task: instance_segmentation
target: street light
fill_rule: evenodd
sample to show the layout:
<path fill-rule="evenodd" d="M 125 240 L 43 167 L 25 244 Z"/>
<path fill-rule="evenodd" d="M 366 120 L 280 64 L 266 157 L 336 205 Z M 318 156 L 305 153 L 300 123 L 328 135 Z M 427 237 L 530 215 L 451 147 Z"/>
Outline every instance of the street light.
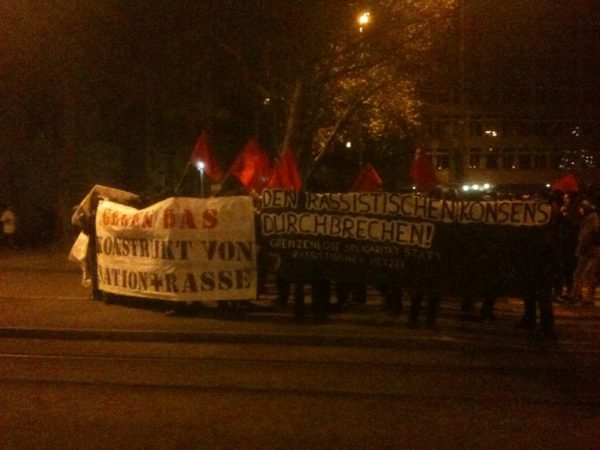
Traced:
<path fill-rule="evenodd" d="M 197 161 L 196 166 L 200 173 L 201 185 L 201 197 L 204 198 L 204 172 L 205 164 L 204 162 L 200 160 L 201 161 Z"/>
<path fill-rule="evenodd" d="M 369 24 L 371 19 L 371 15 L 369 11 L 364 11 L 358 16 L 357 21 L 359 25 L 359 32 L 363 33 L 362 32 L 364 27 Z"/>

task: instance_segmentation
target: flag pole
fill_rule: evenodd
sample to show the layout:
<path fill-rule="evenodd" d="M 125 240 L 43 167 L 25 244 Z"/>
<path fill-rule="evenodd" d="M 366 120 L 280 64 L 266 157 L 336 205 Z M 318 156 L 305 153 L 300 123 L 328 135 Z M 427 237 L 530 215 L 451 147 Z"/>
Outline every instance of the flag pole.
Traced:
<path fill-rule="evenodd" d="M 201 198 L 204 198 L 204 169 L 202 166 L 200 169 L 201 191 Z"/>
<path fill-rule="evenodd" d="M 215 196 L 219 195 L 223 191 L 223 187 L 225 183 L 231 175 L 233 166 L 235 162 L 235 158 L 234 160 L 227 171 L 223 176 L 219 183 L 218 183 L 220 187 L 219 190 L 213 193 Z"/>
<path fill-rule="evenodd" d="M 179 180 L 174 191 L 174 192 L 176 196 L 179 190 L 180 190 L 186 175 L 187 175 L 189 168 L 190 165 L 193 165 L 189 162 L 187 163 L 182 175 Z"/>

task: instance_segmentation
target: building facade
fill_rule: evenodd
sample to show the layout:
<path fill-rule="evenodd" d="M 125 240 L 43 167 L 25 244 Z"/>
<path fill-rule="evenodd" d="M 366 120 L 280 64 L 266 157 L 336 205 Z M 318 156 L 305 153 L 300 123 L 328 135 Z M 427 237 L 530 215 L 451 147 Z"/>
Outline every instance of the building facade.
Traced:
<path fill-rule="evenodd" d="M 487 2 L 460 0 L 458 4 L 455 35 L 442 43 L 430 76 L 422 86 L 424 102 L 422 112 L 423 135 L 422 144 L 431 156 L 442 183 L 479 184 L 550 184 L 568 170 L 576 172 L 582 183 L 597 183 L 600 151 L 600 92 L 598 78 L 600 34 L 597 25 L 599 10 L 584 2 L 557 4 L 537 1 L 523 2 L 491 0 Z"/>

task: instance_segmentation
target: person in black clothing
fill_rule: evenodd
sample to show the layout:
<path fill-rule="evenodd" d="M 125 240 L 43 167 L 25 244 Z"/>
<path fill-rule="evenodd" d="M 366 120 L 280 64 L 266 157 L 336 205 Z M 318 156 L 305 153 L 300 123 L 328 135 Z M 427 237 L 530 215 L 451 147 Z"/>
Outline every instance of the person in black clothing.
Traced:
<path fill-rule="evenodd" d="M 408 323 L 409 327 L 414 327 L 418 326 L 418 319 L 421 309 L 422 301 L 426 296 L 427 302 L 425 317 L 425 325 L 429 328 L 437 328 L 436 319 L 440 302 L 442 297 L 440 287 L 440 282 L 443 278 L 444 271 L 440 260 L 432 260 L 427 262 L 427 266 L 419 266 L 419 269 L 413 268 L 410 274 L 407 273 L 407 279 L 410 279 L 413 284 L 411 287 L 410 304 L 408 315 Z M 436 187 L 429 191 L 428 196 L 429 198 L 443 199 L 445 194 L 440 188 Z"/>
<path fill-rule="evenodd" d="M 323 323 L 327 321 L 331 306 L 331 280 L 323 276 L 317 267 L 304 269 L 304 280 L 296 283 L 294 291 L 294 320 L 298 323 L 303 323 L 305 316 L 305 305 L 304 284 L 310 283 L 312 295 L 311 307 L 314 323 Z M 320 193 L 328 192 L 330 187 L 327 178 L 327 173 L 320 171 L 312 173 L 305 183 L 307 191 L 316 193 Z"/>
<path fill-rule="evenodd" d="M 551 227 L 541 230 L 523 230 L 522 241 L 519 247 L 523 256 L 515 261 L 517 268 L 517 277 L 516 284 L 524 301 L 524 311 L 522 319 L 517 323 L 517 327 L 525 329 L 533 335 L 538 325 L 538 313 L 539 315 L 539 328 L 544 339 L 557 339 L 555 325 L 552 298 L 552 291 L 554 283 L 554 272 L 560 257 L 556 243 L 555 229 Z M 531 239 L 526 235 L 530 233 L 542 233 L 541 240 L 538 235 Z"/>
<path fill-rule="evenodd" d="M 441 295 L 435 291 L 431 290 L 426 292 L 424 289 L 417 289 L 411 293 L 411 301 L 408 316 L 408 323 L 409 327 L 414 328 L 418 327 L 419 323 L 418 319 L 420 314 L 422 302 L 425 296 L 427 297 L 427 302 L 425 316 L 425 326 L 428 328 L 437 328 L 436 318 L 441 298 Z"/>
<path fill-rule="evenodd" d="M 393 316 L 401 314 L 403 309 L 403 292 L 402 285 L 397 282 L 391 282 L 393 283 L 381 284 L 377 286 L 383 297 L 383 302 L 382 309 L 388 313 L 388 314 Z"/>
<path fill-rule="evenodd" d="M 336 308 L 339 312 L 345 304 L 349 303 L 362 304 L 366 303 L 367 289 L 366 282 L 354 282 L 335 281 L 335 290 L 337 301 Z"/>
<path fill-rule="evenodd" d="M 290 281 L 285 278 L 280 276 L 275 276 L 275 282 L 277 293 L 277 295 L 273 306 L 280 308 L 286 308 L 290 295 L 291 289 L 291 285 Z"/>

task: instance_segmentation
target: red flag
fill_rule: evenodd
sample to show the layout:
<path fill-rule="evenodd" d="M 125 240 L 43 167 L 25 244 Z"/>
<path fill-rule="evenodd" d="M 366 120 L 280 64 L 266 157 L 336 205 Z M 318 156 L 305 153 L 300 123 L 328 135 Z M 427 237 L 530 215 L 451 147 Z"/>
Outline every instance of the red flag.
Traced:
<path fill-rule="evenodd" d="M 414 159 L 410 167 L 410 171 L 409 173 L 411 178 L 415 183 L 420 191 L 429 191 L 438 184 L 436 173 L 430 158 L 426 155 L 424 151 L 417 149 Z"/>
<path fill-rule="evenodd" d="M 577 181 L 573 173 L 569 172 L 563 176 L 551 185 L 551 189 L 556 190 L 563 192 L 579 192 L 579 186 Z"/>
<path fill-rule="evenodd" d="M 302 186 L 302 183 L 299 174 L 294 156 L 289 148 L 283 152 L 273 171 L 273 173 L 266 187 L 273 188 L 300 190 Z"/>
<path fill-rule="evenodd" d="M 349 191 L 352 192 L 367 192 L 378 191 L 383 182 L 370 162 L 363 166 L 357 178 L 352 186 Z"/>
<path fill-rule="evenodd" d="M 194 164 L 200 170 L 207 174 L 213 182 L 219 182 L 222 177 L 222 173 L 218 164 L 214 157 L 208 141 L 208 137 L 205 131 L 203 131 L 198 140 L 190 157 L 190 163 Z"/>
<path fill-rule="evenodd" d="M 231 170 L 232 173 L 239 178 L 241 182 L 248 191 L 255 190 L 260 193 L 266 186 L 270 178 L 272 169 L 268 158 L 264 151 L 260 148 L 254 139 L 249 139 L 242 150 L 233 163 Z"/>

